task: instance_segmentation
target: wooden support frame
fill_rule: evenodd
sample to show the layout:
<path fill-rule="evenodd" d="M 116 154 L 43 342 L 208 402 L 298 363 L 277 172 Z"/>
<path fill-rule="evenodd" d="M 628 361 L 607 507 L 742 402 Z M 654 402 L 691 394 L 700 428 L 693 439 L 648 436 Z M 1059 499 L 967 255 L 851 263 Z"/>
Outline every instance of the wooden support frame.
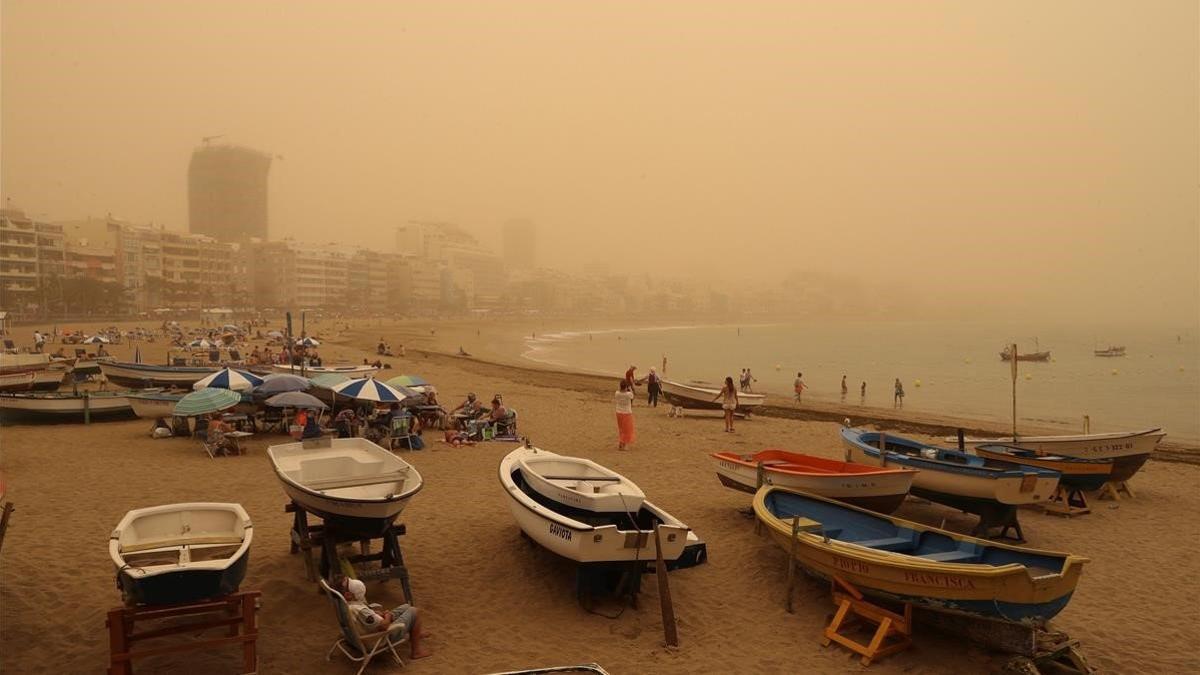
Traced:
<path fill-rule="evenodd" d="M 260 591 L 244 591 L 202 602 L 160 606 L 132 607 L 123 606 L 108 611 L 106 622 L 109 635 L 110 654 L 109 675 L 133 675 L 133 659 L 141 657 L 204 650 L 224 645 L 241 644 L 243 653 L 241 674 L 257 673 L 257 615 L 261 595 Z M 136 642 L 179 634 L 200 632 L 208 629 L 226 627 L 225 636 L 196 641 L 136 649 Z M 194 615 L 195 621 L 173 621 L 164 626 L 136 632 L 137 622 L 161 619 L 175 619 Z"/>
<path fill-rule="evenodd" d="M 1043 511 L 1049 514 L 1071 517 L 1090 513 L 1090 509 L 1083 491 L 1076 488 L 1070 488 L 1060 483 L 1051 499 L 1042 505 Z"/>
<path fill-rule="evenodd" d="M 1122 497 L 1122 492 L 1127 497 L 1132 499 L 1136 497 L 1135 493 L 1129 485 L 1127 481 L 1109 481 L 1104 484 L 1099 493 L 1101 499 L 1111 499 L 1118 502 Z"/>
<path fill-rule="evenodd" d="M 0 515 L 0 548 L 1 548 L 9 525 L 11 514 L 16 510 L 12 502 L 5 502 L 2 508 L 2 515 Z"/>
<path fill-rule="evenodd" d="M 367 537 L 352 533 L 340 533 L 325 524 L 310 524 L 308 520 L 309 513 L 296 503 L 285 504 L 285 512 L 293 513 L 293 528 L 291 532 L 290 553 L 302 552 L 308 580 L 315 581 L 320 576 L 329 580 L 335 574 L 343 573 L 348 565 L 355 577 L 364 580 L 383 580 L 394 578 L 400 579 L 405 601 L 411 604 L 413 600 L 410 579 L 398 538 L 407 532 L 404 524 L 393 524 L 377 536 Z M 358 542 L 359 553 L 346 555 L 338 551 L 338 544 Z M 380 551 L 372 553 L 370 549 L 372 539 L 380 539 L 382 543 Z M 367 569 L 354 565 L 369 562 L 379 562 L 379 568 Z M 319 552 L 318 565 L 313 556 L 314 550 Z"/>
<path fill-rule="evenodd" d="M 829 646 L 833 641 L 859 655 L 863 666 L 868 666 L 874 661 L 911 647 L 912 605 L 905 602 L 903 615 L 868 602 L 857 588 L 834 575 L 832 585 L 832 597 L 839 607 L 832 621 L 823 631 L 822 646 Z M 865 645 L 839 632 L 843 626 L 852 625 L 860 621 L 875 623 L 877 627 L 869 644 Z"/>

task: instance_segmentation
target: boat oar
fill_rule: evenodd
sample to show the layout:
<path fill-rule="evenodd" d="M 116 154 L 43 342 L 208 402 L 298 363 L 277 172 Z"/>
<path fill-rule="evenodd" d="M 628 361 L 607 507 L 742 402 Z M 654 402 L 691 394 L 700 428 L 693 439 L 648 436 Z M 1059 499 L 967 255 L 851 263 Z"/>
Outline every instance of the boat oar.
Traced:
<path fill-rule="evenodd" d="M 661 548 L 660 532 L 661 524 L 655 524 L 654 533 L 656 555 L 656 575 L 659 589 L 660 603 L 664 628 L 665 641 L 668 646 L 678 646 L 677 627 L 674 614 L 673 605 L 670 593 L 666 567 Z"/>

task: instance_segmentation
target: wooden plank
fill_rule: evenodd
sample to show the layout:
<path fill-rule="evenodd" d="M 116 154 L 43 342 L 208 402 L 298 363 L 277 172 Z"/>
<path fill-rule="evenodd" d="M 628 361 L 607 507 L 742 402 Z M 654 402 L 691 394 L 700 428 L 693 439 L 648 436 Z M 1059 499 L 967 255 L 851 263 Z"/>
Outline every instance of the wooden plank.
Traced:
<path fill-rule="evenodd" d="M 669 586 L 666 566 L 662 555 L 660 533 L 661 525 L 656 525 L 654 533 L 656 550 L 656 572 L 658 584 L 665 640 L 668 646 L 679 646 L 677 628 Z"/>
<path fill-rule="evenodd" d="M 789 613 L 794 613 L 793 601 L 795 578 L 795 571 L 796 563 L 795 559 L 798 543 L 798 534 L 800 530 L 800 516 L 793 516 L 792 523 L 792 528 L 787 570 L 787 587 L 786 608 Z"/>
<path fill-rule="evenodd" d="M 405 481 L 408 477 L 408 470 L 358 477 L 342 477 L 303 481 L 297 481 L 303 486 L 311 490 L 325 490 L 364 486 Z"/>
<path fill-rule="evenodd" d="M 181 546 L 204 545 L 224 545 L 241 544 L 245 537 L 241 536 L 223 535 L 209 535 L 192 537 L 186 536 L 153 540 L 119 547 L 123 554 L 135 553 L 155 549 Z"/>

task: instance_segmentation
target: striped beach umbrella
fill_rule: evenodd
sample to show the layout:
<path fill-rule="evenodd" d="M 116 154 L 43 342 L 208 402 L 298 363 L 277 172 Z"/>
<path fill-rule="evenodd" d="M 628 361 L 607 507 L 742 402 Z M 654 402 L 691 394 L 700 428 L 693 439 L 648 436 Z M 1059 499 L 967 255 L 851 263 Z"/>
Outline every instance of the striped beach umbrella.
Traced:
<path fill-rule="evenodd" d="M 237 404 L 242 400 L 241 395 L 236 392 L 227 389 L 211 388 L 205 388 L 188 394 L 178 401 L 172 413 L 177 416 L 189 417 L 207 414 L 227 409 Z"/>
<path fill-rule="evenodd" d="M 332 389 L 336 386 L 346 382 L 352 379 L 347 375 L 339 373 L 324 373 L 310 379 L 314 386 L 326 389 Z"/>
<path fill-rule="evenodd" d="M 229 368 L 225 368 L 200 380 L 193 385 L 193 389 L 198 390 L 206 388 L 216 388 L 237 391 L 246 391 L 263 384 L 263 379 L 246 371 L 240 371 Z"/>
<path fill-rule="evenodd" d="M 418 393 L 404 387 L 398 388 L 371 378 L 353 379 L 332 387 L 332 391 L 341 395 L 358 400 L 382 403 L 398 403 L 411 396 L 418 396 Z"/>
<path fill-rule="evenodd" d="M 419 376 L 403 374 L 386 380 L 389 385 L 401 387 L 417 387 L 428 386 L 430 383 Z"/>
<path fill-rule="evenodd" d="M 266 400 L 265 404 L 271 407 L 312 409 L 323 410 L 329 407 L 324 402 L 309 394 L 297 391 L 291 391 L 277 394 Z"/>

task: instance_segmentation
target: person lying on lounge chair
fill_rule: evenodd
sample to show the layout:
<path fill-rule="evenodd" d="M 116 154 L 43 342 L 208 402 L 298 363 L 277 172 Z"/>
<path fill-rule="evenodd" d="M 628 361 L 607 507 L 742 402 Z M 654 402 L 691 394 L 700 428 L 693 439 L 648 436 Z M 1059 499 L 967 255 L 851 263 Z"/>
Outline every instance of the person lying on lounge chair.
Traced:
<path fill-rule="evenodd" d="M 341 593 L 346 599 L 356 627 L 363 633 L 371 633 L 381 631 L 396 631 L 398 640 L 406 635 L 410 638 L 410 659 L 418 659 L 430 656 L 431 652 L 422 646 L 423 639 L 430 636 L 423 629 L 419 611 L 410 604 L 403 604 L 391 610 L 383 610 L 381 605 L 367 602 L 365 597 L 366 587 L 363 581 L 339 575 L 333 581 L 332 587 Z"/>

